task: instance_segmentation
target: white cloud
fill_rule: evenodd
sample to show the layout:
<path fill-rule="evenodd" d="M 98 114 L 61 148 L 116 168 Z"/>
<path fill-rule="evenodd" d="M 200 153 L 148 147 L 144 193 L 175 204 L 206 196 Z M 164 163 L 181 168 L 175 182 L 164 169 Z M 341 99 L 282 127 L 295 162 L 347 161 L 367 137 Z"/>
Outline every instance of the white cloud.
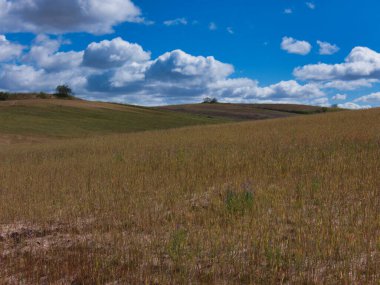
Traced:
<path fill-rule="evenodd" d="M 232 34 L 236 34 L 235 33 L 232 27 L 227 27 L 227 29 L 226 29 L 228 33 L 234 35 Z"/>
<path fill-rule="evenodd" d="M 60 40 L 54 40 L 44 35 L 39 35 L 35 40 L 28 53 L 25 57 L 25 61 L 34 63 L 37 67 L 42 68 L 48 71 L 55 71 L 75 68 L 79 66 L 82 62 L 83 52 L 76 52 L 72 51 L 66 52 L 58 52 L 62 43 Z"/>
<path fill-rule="evenodd" d="M 123 40 L 123 39 L 119 37 L 109 41 L 110 40 L 105 40 L 98 43 L 91 43 L 84 52 L 83 61 L 83 65 L 89 67 L 104 69 L 119 67 L 123 66 L 127 63 L 138 62 L 144 62 L 150 60 L 150 52 L 144 51 L 142 47 L 137 44 L 133 44 Z"/>
<path fill-rule="evenodd" d="M 294 54 L 305 55 L 309 54 L 312 48 L 311 44 L 306 41 L 300 41 L 295 39 L 291 37 L 283 37 L 281 45 L 281 48 L 289 53 Z"/>
<path fill-rule="evenodd" d="M 0 0 L 0 32 L 22 32 L 45 33 L 51 33 L 58 34 L 70 32 L 87 32 L 97 34 L 111 33 L 114 26 L 123 22 L 131 22 L 142 23 L 145 21 L 141 16 L 141 10 L 130 0 L 68 0 L 62 1 L 40 0 Z"/>
<path fill-rule="evenodd" d="M 222 79 L 231 75 L 234 71 L 233 65 L 226 64 L 216 60 L 214 57 L 192 56 L 180 50 L 176 50 L 164 54 L 156 59 L 148 69 L 146 74 L 147 78 L 163 81 L 174 81 L 172 80 L 181 81 L 183 80 L 200 82 L 201 81 L 206 81 Z"/>
<path fill-rule="evenodd" d="M 321 84 L 323 89 L 324 88 L 349 91 L 351 90 L 355 90 L 359 88 L 368 87 L 372 87 L 373 85 L 374 84 L 379 82 L 380 80 L 374 79 L 356 79 L 358 80 L 353 80 L 349 81 L 341 80 L 328 81 L 328 82 Z"/>
<path fill-rule="evenodd" d="M 360 97 L 354 100 L 354 102 L 360 102 L 372 104 L 376 104 L 376 105 L 380 104 L 380 92 L 376 92 L 378 93 L 372 93 L 372 94 Z"/>
<path fill-rule="evenodd" d="M 176 18 L 178 19 L 164 21 L 164 25 L 169 26 L 183 25 L 187 25 L 188 23 L 187 19 L 185 18 Z"/>
<path fill-rule="evenodd" d="M 313 84 L 309 84 L 301 85 L 295 80 L 291 80 L 289 81 L 282 81 L 276 84 L 268 86 L 272 91 L 271 97 L 281 97 L 290 98 L 307 99 L 311 99 L 321 97 L 326 95 L 317 85 Z"/>
<path fill-rule="evenodd" d="M 345 94 L 337 94 L 331 98 L 334 100 L 337 101 L 345 100 L 347 99 L 347 95 Z"/>
<path fill-rule="evenodd" d="M 282 81 L 278 83 L 264 87 L 260 87 L 257 81 L 246 78 L 239 78 L 235 79 L 228 79 L 214 82 L 209 86 L 211 95 L 221 98 L 227 99 L 231 103 L 233 100 L 249 102 L 256 99 L 267 100 L 274 100 L 290 102 L 309 102 L 312 98 L 313 100 L 325 96 L 325 93 L 319 89 L 316 85 L 311 84 L 301 85 L 297 82 L 293 80 L 287 81 Z"/>
<path fill-rule="evenodd" d="M 10 60 L 11 60 L 20 56 L 24 48 L 23 46 L 18 44 L 12 43 L 9 41 L 7 39 L 4 35 L 0 35 L 0 62 L 4 62 Z"/>
<path fill-rule="evenodd" d="M 284 14 L 292 14 L 293 12 L 294 11 L 290 8 L 286 8 L 284 11 Z"/>
<path fill-rule="evenodd" d="M 318 98 L 311 101 L 310 104 L 311 105 L 326 106 L 326 107 L 330 106 L 330 103 L 328 98 L 326 97 L 321 97 L 323 98 Z"/>
<path fill-rule="evenodd" d="M 366 47 L 355 47 L 346 59 L 344 63 L 338 64 L 326 64 L 322 63 L 303 66 L 304 67 L 299 67 L 294 70 L 294 75 L 298 78 L 304 80 L 321 80 L 319 81 L 328 80 L 344 80 L 348 81 L 362 79 L 380 79 L 380 54 Z"/>
<path fill-rule="evenodd" d="M 0 88 L 13 91 L 52 91 L 56 85 L 66 83 L 70 85 L 78 95 L 88 99 L 134 103 L 146 105 L 154 105 L 178 103 L 187 103 L 200 101 L 205 96 L 214 96 L 225 102 L 273 102 L 327 105 L 328 100 L 319 83 L 309 83 L 303 85 L 294 80 L 284 81 L 266 86 L 260 86 L 257 81 L 246 78 L 231 78 L 234 72 L 234 66 L 217 60 L 213 57 L 194 56 L 179 50 L 168 52 L 151 61 L 150 53 L 137 44 L 132 44 L 120 38 L 92 43 L 83 51 L 61 52 L 61 46 L 65 42 L 58 38 L 43 36 L 38 36 L 33 42 L 28 52 L 18 58 L 15 62 L 22 61 L 24 65 L 10 64 L 0 64 Z"/>
<path fill-rule="evenodd" d="M 20 92 L 35 92 L 44 91 L 51 92 L 58 84 L 69 84 L 75 91 L 82 92 L 86 82 L 86 73 L 79 69 L 61 71 L 57 72 L 47 72 L 43 69 L 36 68 L 28 65 L 22 65 L 6 64 L 1 66 L 0 73 L 0 89 Z"/>
<path fill-rule="evenodd" d="M 317 7 L 316 6 L 313 2 L 307 2 L 305 3 L 308 8 L 312 10 L 313 10 Z"/>
<path fill-rule="evenodd" d="M 338 106 L 339 108 L 348 109 L 354 110 L 365 109 L 371 108 L 371 106 L 367 105 L 359 105 L 352 102 L 346 102 L 348 103 L 338 104 Z"/>
<path fill-rule="evenodd" d="M 209 30 L 214 31 L 218 29 L 217 25 L 215 24 L 217 23 L 211 22 L 209 25 Z"/>
<path fill-rule="evenodd" d="M 318 44 L 320 49 L 319 50 L 319 54 L 324 55 L 331 55 L 337 53 L 340 49 L 337 45 L 333 44 L 331 44 L 327 42 L 319 41 L 318 39 L 317 44 Z"/>
<path fill-rule="evenodd" d="M 39 83 L 43 80 L 41 80 L 44 74 L 44 70 L 37 70 L 30 66 L 24 65 L 16 65 L 6 64 L 8 65 L 3 65 L 0 71 L 0 85 L 1 89 L 14 90 L 18 90 L 22 91 L 41 87 Z"/>

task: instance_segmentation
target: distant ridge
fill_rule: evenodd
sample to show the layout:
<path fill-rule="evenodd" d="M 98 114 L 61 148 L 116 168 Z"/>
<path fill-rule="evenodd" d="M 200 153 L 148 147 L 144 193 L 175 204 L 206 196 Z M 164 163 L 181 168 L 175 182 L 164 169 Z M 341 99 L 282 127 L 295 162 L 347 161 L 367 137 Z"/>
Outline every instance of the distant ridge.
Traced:
<path fill-rule="evenodd" d="M 340 110 L 341 109 L 315 106 L 290 104 L 234 104 L 219 103 L 215 104 L 196 104 L 176 105 L 157 107 L 162 110 L 168 110 L 178 112 L 202 115 L 227 118 L 235 120 L 256 120 L 280 118 L 298 115 L 313 114 L 322 113 Z"/>

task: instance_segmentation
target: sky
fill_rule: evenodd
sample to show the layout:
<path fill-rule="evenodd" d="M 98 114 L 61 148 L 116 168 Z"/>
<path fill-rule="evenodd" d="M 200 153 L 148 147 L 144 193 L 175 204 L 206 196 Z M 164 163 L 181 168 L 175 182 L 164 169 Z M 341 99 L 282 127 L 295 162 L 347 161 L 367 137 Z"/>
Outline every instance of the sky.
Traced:
<path fill-rule="evenodd" d="M 107 101 L 143 105 L 147 106 L 201 102 L 206 97 L 216 97 L 220 102 L 253 103 L 294 103 L 326 106 L 335 105 L 346 108 L 357 109 L 380 106 L 380 22 L 378 18 L 380 2 L 375 0 L 314 0 L 193 0 L 189 1 L 169 0 L 0 0 L 0 91 L 19 92 L 53 92 L 57 85 L 68 84 L 78 97 L 91 100 Z"/>

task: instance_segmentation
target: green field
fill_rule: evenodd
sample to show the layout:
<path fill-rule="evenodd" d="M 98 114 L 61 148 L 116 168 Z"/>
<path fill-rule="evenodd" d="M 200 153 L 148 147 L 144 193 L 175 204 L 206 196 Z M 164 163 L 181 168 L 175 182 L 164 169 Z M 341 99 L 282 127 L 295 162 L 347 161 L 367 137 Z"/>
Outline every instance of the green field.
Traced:
<path fill-rule="evenodd" d="M 141 131 L 173 128 L 196 125 L 221 123 L 231 121 L 227 118 L 217 118 L 200 115 L 185 114 L 156 109 L 103 103 L 92 103 L 84 101 L 67 101 L 50 99 L 48 100 L 32 100 L 0 102 L 0 134 L 56 138 L 67 138 L 80 137 L 104 134 L 136 132 Z"/>
<path fill-rule="evenodd" d="M 15 96 L 15 100 L 0 101 L 0 143 L 32 142 L 45 141 L 49 139 L 75 138 L 96 136 L 103 135 L 175 128 L 198 125 L 216 124 L 248 120 L 260 120 L 298 116 L 294 110 L 311 114 L 321 112 L 322 109 L 318 107 L 297 105 L 260 105 L 230 104 L 199 104 L 157 107 L 152 108 L 128 105 L 94 102 L 80 100 L 39 99 L 27 94 Z"/>

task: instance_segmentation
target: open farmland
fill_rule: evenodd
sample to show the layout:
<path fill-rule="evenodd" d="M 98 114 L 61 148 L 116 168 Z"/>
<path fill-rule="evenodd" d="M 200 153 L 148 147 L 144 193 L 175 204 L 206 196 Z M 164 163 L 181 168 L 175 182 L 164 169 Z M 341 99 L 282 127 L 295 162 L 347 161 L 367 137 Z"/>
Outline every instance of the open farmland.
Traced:
<path fill-rule="evenodd" d="M 210 117 L 227 118 L 237 121 L 250 120 L 258 120 L 288 117 L 303 114 L 314 114 L 341 110 L 334 108 L 327 108 L 315 106 L 286 104 L 225 104 L 219 103 L 217 104 L 198 104 L 178 105 L 174 105 L 159 107 L 160 110 L 168 110 L 183 113 L 202 115 Z"/>
<path fill-rule="evenodd" d="M 0 148 L 0 283 L 11 284 L 182 284 L 186 283 L 221 284 L 372 284 L 377 284 L 380 276 L 380 109 L 344 112 L 272 120 L 192 127 L 178 129 L 65 140 L 28 145 L 6 145 Z"/>
<path fill-rule="evenodd" d="M 75 100 L 43 99 L 33 99 L 29 94 L 26 100 L 25 95 L 19 100 L 0 101 L 0 143 L 30 142 L 43 141 L 54 138 L 68 138 L 85 137 L 117 133 L 122 133 L 172 128 L 195 125 L 222 123 L 231 121 L 227 118 L 210 118 L 206 116 L 176 113 L 160 110 L 135 106 Z"/>

